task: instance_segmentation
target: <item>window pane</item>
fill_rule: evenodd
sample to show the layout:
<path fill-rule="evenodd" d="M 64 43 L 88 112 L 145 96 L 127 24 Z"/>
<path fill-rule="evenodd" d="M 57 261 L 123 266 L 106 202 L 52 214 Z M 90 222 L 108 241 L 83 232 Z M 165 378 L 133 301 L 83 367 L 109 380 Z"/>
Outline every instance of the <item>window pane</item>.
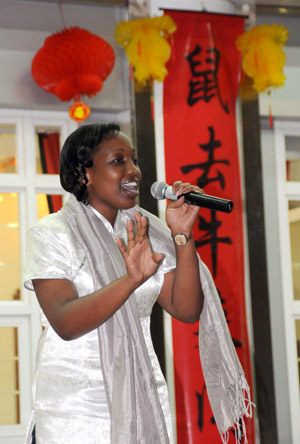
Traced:
<path fill-rule="evenodd" d="M 17 327 L 0 327 L 0 425 L 12 425 L 20 423 L 19 386 L 18 359 L 18 344 Z"/>
<path fill-rule="evenodd" d="M 16 158 L 17 154 L 16 131 L 15 125 L 0 124 L 0 173 L 17 173 L 17 163 Z"/>
<path fill-rule="evenodd" d="M 290 237 L 291 252 L 292 268 L 293 284 L 294 300 L 300 300 L 300 250 L 299 246 L 300 230 L 300 201 L 289 201 L 289 215 Z"/>
<path fill-rule="evenodd" d="M 39 194 L 38 193 L 37 198 L 38 219 L 40 219 L 48 214 L 56 212 L 61 209 L 62 205 L 62 196 L 60 195 L 53 195 Z"/>
<path fill-rule="evenodd" d="M 286 152 L 286 160 L 287 180 L 290 181 L 300 181 L 300 136 L 285 136 Z"/>
<path fill-rule="evenodd" d="M 20 254 L 19 214 L 18 207 L 18 193 L 0 193 L 0 266 L 0 300 L 20 300 L 21 277 Z"/>
<path fill-rule="evenodd" d="M 59 174 L 59 164 L 60 142 L 60 128 L 56 127 L 43 127 L 39 126 L 35 127 L 36 141 L 36 168 L 37 174 Z"/>

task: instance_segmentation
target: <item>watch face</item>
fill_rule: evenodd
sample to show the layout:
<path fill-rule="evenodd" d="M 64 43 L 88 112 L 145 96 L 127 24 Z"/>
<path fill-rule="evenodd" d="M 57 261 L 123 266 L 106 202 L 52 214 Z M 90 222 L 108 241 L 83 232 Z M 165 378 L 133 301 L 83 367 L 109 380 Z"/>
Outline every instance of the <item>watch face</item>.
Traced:
<path fill-rule="evenodd" d="M 180 233 L 176 235 L 175 235 L 174 239 L 177 245 L 181 245 L 182 246 L 186 244 L 187 242 L 187 238 L 185 234 Z"/>

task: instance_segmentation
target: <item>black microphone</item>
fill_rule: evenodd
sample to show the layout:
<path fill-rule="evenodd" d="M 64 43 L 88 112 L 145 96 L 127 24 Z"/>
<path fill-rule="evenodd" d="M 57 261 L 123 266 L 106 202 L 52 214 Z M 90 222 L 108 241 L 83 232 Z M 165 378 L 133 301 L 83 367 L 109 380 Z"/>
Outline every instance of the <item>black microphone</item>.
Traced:
<path fill-rule="evenodd" d="M 216 210 L 228 213 L 232 211 L 233 207 L 233 203 L 232 201 L 205 194 L 193 192 L 190 192 L 183 195 L 185 203 L 198 206 L 207 208 L 212 210 Z M 163 199 L 176 200 L 183 196 L 177 196 L 177 194 L 172 191 L 172 187 L 168 185 L 163 181 L 159 182 L 157 181 L 152 184 L 151 189 L 151 193 L 154 198 L 159 200 Z"/>

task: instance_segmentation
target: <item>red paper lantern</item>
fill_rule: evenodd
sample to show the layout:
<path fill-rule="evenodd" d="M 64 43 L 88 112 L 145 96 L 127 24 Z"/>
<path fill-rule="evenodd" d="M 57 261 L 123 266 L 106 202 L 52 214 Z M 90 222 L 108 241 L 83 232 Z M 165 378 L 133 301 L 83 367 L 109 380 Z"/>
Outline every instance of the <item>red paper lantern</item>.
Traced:
<path fill-rule="evenodd" d="M 32 64 L 32 76 L 35 81 L 41 88 L 50 93 L 54 94 L 63 101 L 68 101 L 81 95 L 85 95 L 90 96 L 95 95 L 102 89 L 103 83 L 112 70 L 115 62 L 115 55 L 113 49 L 105 40 L 98 36 L 78 27 L 69 27 L 46 38 L 44 44 L 35 55 Z"/>

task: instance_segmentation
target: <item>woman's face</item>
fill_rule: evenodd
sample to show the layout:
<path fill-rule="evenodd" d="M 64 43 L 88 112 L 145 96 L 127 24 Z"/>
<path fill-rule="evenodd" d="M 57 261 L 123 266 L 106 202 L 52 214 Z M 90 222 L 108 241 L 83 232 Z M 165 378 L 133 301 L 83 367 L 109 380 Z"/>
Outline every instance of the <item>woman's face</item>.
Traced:
<path fill-rule="evenodd" d="M 95 153 L 93 157 L 93 166 L 86 169 L 86 175 L 88 179 L 87 187 L 88 195 L 88 202 L 113 224 L 118 210 L 132 208 L 135 204 L 135 200 L 139 193 L 138 186 L 141 179 L 141 173 L 137 163 L 136 153 L 129 138 L 124 134 L 120 132 L 117 137 L 105 139 L 100 145 L 100 150 Z"/>

